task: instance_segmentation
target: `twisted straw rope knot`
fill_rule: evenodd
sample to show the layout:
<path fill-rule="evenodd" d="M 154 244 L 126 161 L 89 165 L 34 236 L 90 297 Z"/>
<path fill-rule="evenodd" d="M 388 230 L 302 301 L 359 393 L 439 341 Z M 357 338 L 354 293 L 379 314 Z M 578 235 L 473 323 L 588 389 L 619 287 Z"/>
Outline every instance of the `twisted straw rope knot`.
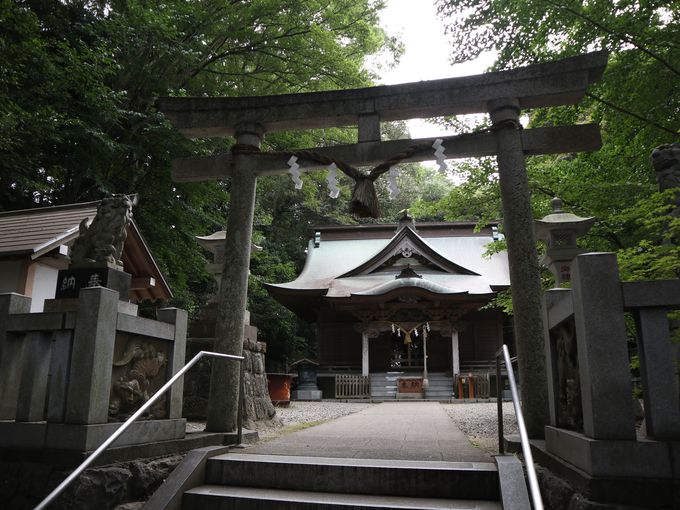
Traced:
<path fill-rule="evenodd" d="M 418 153 L 432 149 L 432 142 L 428 141 L 412 145 L 379 164 L 366 173 L 341 160 L 325 156 L 317 152 L 305 150 L 301 151 L 276 151 L 268 154 L 279 154 L 287 157 L 295 156 L 299 159 L 318 163 L 327 166 L 334 163 L 338 169 L 355 181 L 355 184 L 349 209 L 351 213 L 363 217 L 370 217 L 379 218 L 378 202 L 374 184 L 378 177 L 394 166 L 412 157 Z M 519 131 L 524 128 L 516 119 L 506 119 L 486 128 L 472 132 L 464 133 L 443 138 L 444 142 L 479 134 L 494 132 L 507 128 L 512 128 Z M 232 154 L 244 154 L 261 152 L 257 146 L 246 144 L 236 144 L 231 147 Z"/>
<path fill-rule="evenodd" d="M 245 154 L 252 153 L 261 152 L 260 148 L 254 145 L 241 143 L 237 143 L 232 146 L 230 150 L 231 150 L 232 154 Z"/>

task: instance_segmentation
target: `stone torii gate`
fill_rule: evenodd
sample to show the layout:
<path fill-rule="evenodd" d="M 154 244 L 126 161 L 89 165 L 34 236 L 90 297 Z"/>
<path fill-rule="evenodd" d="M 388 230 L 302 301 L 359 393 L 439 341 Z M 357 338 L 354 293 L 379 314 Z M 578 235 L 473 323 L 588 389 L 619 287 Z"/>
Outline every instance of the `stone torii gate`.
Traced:
<path fill-rule="evenodd" d="M 493 127 L 490 131 L 447 140 L 443 143 L 447 159 L 497 155 L 514 309 L 514 324 L 525 419 L 531 437 L 541 437 L 548 412 L 538 263 L 525 162 L 526 155 L 575 152 L 597 150 L 601 144 L 598 125 L 579 125 L 521 130 L 519 120 L 521 109 L 574 104 L 581 100 L 589 84 L 600 79 L 607 62 L 606 52 L 597 52 L 549 63 L 467 77 L 347 90 L 254 97 L 169 97 L 159 99 L 158 106 L 178 130 L 188 137 L 235 136 L 238 147 L 251 146 L 258 149 L 265 132 L 358 125 L 358 143 L 350 145 L 313 148 L 315 154 L 356 166 L 370 166 L 383 161 L 413 145 L 434 140 L 409 140 L 381 141 L 379 122 L 476 113 L 489 113 Z M 238 151 L 213 156 L 181 159 L 173 162 L 171 175 L 176 182 L 231 178 L 231 199 L 225 246 L 225 263 L 220 291 L 215 350 L 240 355 L 246 305 L 248 273 L 257 176 L 287 173 L 287 157 L 279 153 Z M 238 394 L 238 368 L 215 361 L 212 375 L 207 430 L 227 432 L 235 429 Z M 414 154 L 405 161 L 435 160 L 434 150 Z M 299 165 L 306 170 L 328 166 L 319 162 L 300 158 Z"/>

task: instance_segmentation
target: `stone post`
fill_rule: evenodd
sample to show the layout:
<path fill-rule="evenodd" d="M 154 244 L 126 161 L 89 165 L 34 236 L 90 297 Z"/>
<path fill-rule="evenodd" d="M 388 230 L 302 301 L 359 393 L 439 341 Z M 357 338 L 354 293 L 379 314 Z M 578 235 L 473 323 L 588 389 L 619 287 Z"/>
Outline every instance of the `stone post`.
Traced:
<path fill-rule="evenodd" d="M 576 257 L 572 272 L 573 300 L 583 414 L 584 435 L 596 439 L 612 439 L 635 440 L 636 436 L 632 402 L 632 385 L 629 366 L 623 308 L 623 301 L 615 253 L 589 253 Z"/>
<path fill-rule="evenodd" d="M 18 382 L 19 386 L 16 416 L 16 422 L 30 422 L 43 421 L 45 417 L 46 402 L 48 389 L 50 358 L 52 346 L 52 334 L 48 331 L 29 331 L 24 336 L 21 360 L 19 364 L 22 368 L 21 374 Z"/>
<path fill-rule="evenodd" d="M 519 125 L 519 102 L 515 99 L 497 99 L 489 102 L 488 107 L 493 126 L 497 128 L 496 135 L 497 157 L 503 212 L 503 221 L 508 247 L 515 338 L 517 350 L 522 406 L 529 437 L 540 438 L 544 436 L 544 425 L 548 423 L 548 410 L 544 350 L 540 279 L 527 175 Z"/>
<path fill-rule="evenodd" d="M 668 314 L 669 310 L 664 308 L 638 308 L 634 312 L 638 333 L 638 350 L 640 358 L 640 372 L 644 397 L 644 407 L 647 436 L 657 439 L 666 438 L 680 438 L 680 411 L 677 404 L 678 400 L 678 389 L 674 381 L 676 368 L 672 351 L 672 343 L 670 337 Z"/>
<path fill-rule="evenodd" d="M 549 321 L 549 312 L 562 300 L 568 299 L 571 303 L 572 295 L 572 290 L 564 288 L 554 288 L 546 291 L 543 296 L 542 300 L 544 324 L 545 351 L 547 372 L 546 376 L 549 408 L 550 425 L 557 426 L 558 422 L 559 382 L 558 365 L 558 355 L 556 343 L 550 336 Z"/>
<path fill-rule="evenodd" d="M 232 161 L 229 215 L 225 243 L 225 258 L 218 300 L 218 314 L 216 324 L 216 336 L 214 349 L 218 352 L 236 355 L 242 354 L 246 307 L 249 268 L 256 189 L 256 176 L 250 167 L 249 156 L 235 153 Z M 237 425 L 240 363 L 231 360 L 213 359 L 207 415 L 206 430 L 216 432 L 230 432 L 235 430 Z M 238 125 L 235 130 L 237 143 L 259 147 L 264 133 L 264 128 L 260 124 Z"/>
<path fill-rule="evenodd" d="M 107 423 L 111 383 L 115 337 L 116 333 L 119 295 L 117 291 L 101 287 L 84 288 L 79 291 L 78 308 L 74 333 L 70 372 L 66 403 L 65 422 L 71 424 L 98 424 Z"/>
<path fill-rule="evenodd" d="M 13 314 L 17 314 L 30 313 L 32 298 L 16 293 L 4 293 L 0 295 L 0 358 L 1 360 L 3 350 L 6 332 L 8 315 Z"/>
<path fill-rule="evenodd" d="M 49 391 L 47 411 L 47 421 L 55 423 L 64 423 L 66 404 L 70 363 L 73 339 L 73 332 L 69 330 L 55 331 L 51 352 L 52 350 L 49 372 L 50 376 L 49 383 Z"/>
<path fill-rule="evenodd" d="M 173 324 L 175 328 L 174 339 L 169 348 L 168 357 L 167 378 L 168 380 L 184 366 L 185 362 L 188 315 L 186 311 L 176 308 L 165 308 L 157 310 L 157 319 L 162 322 Z M 167 399 L 168 419 L 182 418 L 182 410 L 184 378 L 180 378 L 169 391 Z"/>
<path fill-rule="evenodd" d="M 0 294 L 0 420 L 15 420 L 19 386 L 18 382 L 21 369 L 20 359 L 23 342 L 23 338 L 10 338 L 6 331 L 9 315 L 23 313 L 30 313 L 31 298 L 15 293 Z"/>

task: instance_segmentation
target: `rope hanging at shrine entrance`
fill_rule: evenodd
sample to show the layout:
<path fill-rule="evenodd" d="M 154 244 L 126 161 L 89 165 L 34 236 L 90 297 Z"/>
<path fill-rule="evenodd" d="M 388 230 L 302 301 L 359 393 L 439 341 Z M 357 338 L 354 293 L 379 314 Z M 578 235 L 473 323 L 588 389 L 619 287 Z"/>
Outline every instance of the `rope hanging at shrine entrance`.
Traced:
<path fill-rule="evenodd" d="M 435 149 L 435 154 L 441 171 L 446 169 L 444 162 L 445 157 L 443 145 L 447 142 L 473 136 L 484 133 L 491 133 L 507 127 L 519 130 L 523 128 L 520 123 L 512 119 L 508 119 L 495 124 L 491 127 L 438 139 L 433 143 L 429 141 L 415 144 L 410 146 L 374 167 L 367 174 L 341 160 L 323 155 L 317 152 L 308 150 L 294 151 L 275 151 L 266 154 L 280 155 L 289 157 L 288 163 L 291 168 L 290 172 L 297 189 L 301 189 L 300 168 L 298 160 L 308 161 L 331 167 L 331 171 L 338 169 L 353 180 L 355 184 L 349 206 L 349 212 L 359 217 L 366 217 L 379 218 L 380 214 L 378 201 L 374 183 L 381 175 L 389 171 L 393 166 L 411 158 L 420 153 Z M 236 144 L 231 147 L 232 154 L 250 154 L 260 152 L 259 148 L 251 145 L 243 144 Z M 334 178 L 329 176 L 329 186 L 331 190 L 331 194 L 337 197 L 338 193 Z"/>
<path fill-rule="evenodd" d="M 414 327 L 408 330 L 400 324 L 392 323 L 392 334 L 396 333 L 398 337 L 401 337 L 401 332 L 405 333 L 404 334 L 404 345 L 412 344 L 412 334 L 417 338 L 419 335 L 418 328 L 422 326 L 423 331 L 430 332 L 430 327 L 429 322 L 425 322 L 417 325 Z"/>

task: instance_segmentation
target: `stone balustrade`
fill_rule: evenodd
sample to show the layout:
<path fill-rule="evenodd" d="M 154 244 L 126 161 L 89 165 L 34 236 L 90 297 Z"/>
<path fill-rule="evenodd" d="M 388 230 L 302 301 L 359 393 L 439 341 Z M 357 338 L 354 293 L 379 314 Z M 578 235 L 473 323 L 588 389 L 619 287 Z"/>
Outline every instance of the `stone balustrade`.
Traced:
<path fill-rule="evenodd" d="M 582 254 L 575 258 L 571 289 L 551 289 L 544 294 L 546 352 L 551 426 L 546 427 L 546 451 L 593 477 L 680 480 L 680 400 L 678 394 L 677 362 L 670 339 L 669 311 L 680 308 L 680 280 L 664 281 L 620 282 L 615 254 L 609 253 Z M 630 334 L 635 335 L 639 357 L 646 427 L 637 432 L 633 408 L 633 392 L 628 347 Z M 631 333 L 632 321 L 625 319 L 627 311 L 635 320 L 635 332 Z"/>
<path fill-rule="evenodd" d="M 157 320 L 137 317 L 135 306 L 119 300 L 118 292 L 103 287 L 81 288 L 78 299 L 48 300 L 43 313 L 29 313 L 31 299 L 17 294 L 0 294 L 0 436 L 0 448 L 54 449 L 82 451 L 92 451 L 150 396 L 184 365 L 187 315 L 183 310 L 169 308 L 157 310 Z M 137 423 L 116 442 L 117 446 L 183 438 L 185 433 L 185 420 L 181 418 L 182 404 L 182 384 L 180 380 L 143 421 Z"/>

